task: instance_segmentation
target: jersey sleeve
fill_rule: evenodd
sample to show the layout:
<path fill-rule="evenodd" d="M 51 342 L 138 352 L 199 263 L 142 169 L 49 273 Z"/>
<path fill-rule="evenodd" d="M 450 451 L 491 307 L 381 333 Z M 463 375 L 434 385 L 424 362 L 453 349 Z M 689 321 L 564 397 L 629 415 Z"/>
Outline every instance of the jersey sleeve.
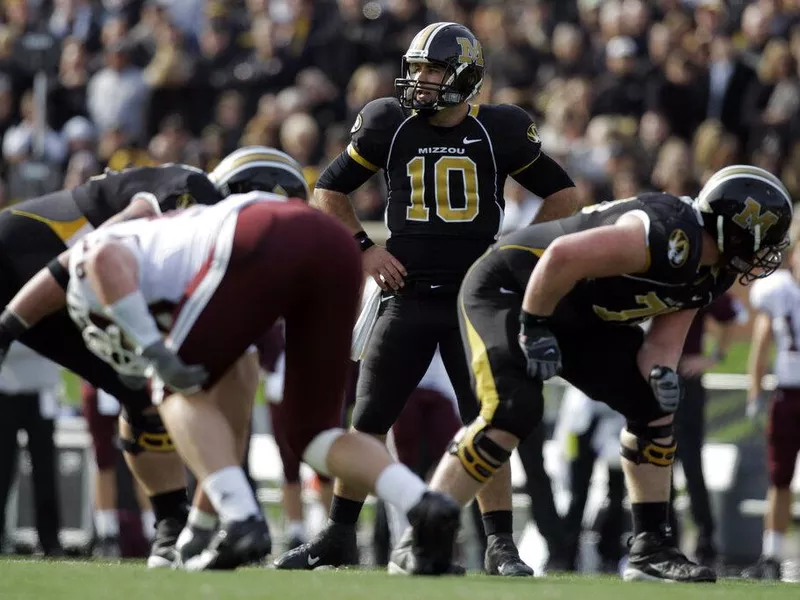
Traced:
<path fill-rule="evenodd" d="M 357 116 L 350 132 L 351 140 L 346 150 L 349 157 L 365 168 L 375 172 L 385 167 L 391 142 L 394 134 L 404 118 L 403 112 L 396 100 L 392 98 L 381 98 L 368 103 Z"/>
<path fill-rule="evenodd" d="M 492 136 L 494 151 L 498 161 L 498 170 L 506 175 L 517 176 L 536 162 L 541 153 L 541 143 L 535 123 L 529 114 L 518 106 L 503 104 L 493 107 L 495 115 L 486 121 Z"/>
<path fill-rule="evenodd" d="M 171 165 L 160 169 L 169 169 L 169 173 L 161 173 L 163 183 L 157 185 L 155 193 L 162 212 L 188 207 L 196 204 L 213 205 L 221 200 L 221 195 L 204 172 L 187 165 Z"/>
<path fill-rule="evenodd" d="M 699 267 L 702 248 L 702 230 L 700 226 L 679 216 L 666 216 L 646 209 L 633 211 L 644 221 L 647 239 L 648 253 L 648 268 L 639 276 L 662 283 L 680 285 L 689 283 L 695 278 Z"/>
<path fill-rule="evenodd" d="M 763 279 L 759 279 L 754 282 L 751 287 L 749 298 L 751 306 L 757 311 L 766 313 L 772 316 L 778 316 L 777 298 L 778 296 L 773 276 Z"/>

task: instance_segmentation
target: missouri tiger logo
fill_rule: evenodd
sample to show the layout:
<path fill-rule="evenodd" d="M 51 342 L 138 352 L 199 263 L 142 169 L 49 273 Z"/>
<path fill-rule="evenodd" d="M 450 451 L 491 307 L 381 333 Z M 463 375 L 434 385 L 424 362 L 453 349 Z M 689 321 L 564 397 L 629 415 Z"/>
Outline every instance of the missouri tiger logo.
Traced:
<path fill-rule="evenodd" d="M 690 244 L 686 233 L 680 229 L 673 230 L 668 239 L 668 247 L 667 254 L 670 265 L 676 268 L 680 267 L 685 264 L 689 256 Z"/>
<path fill-rule="evenodd" d="M 526 135 L 530 142 L 538 144 L 540 140 L 536 126 L 534 123 L 531 123 L 527 130 Z"/>
<path fill-rule="evenodd" d="M 362 126 L 363 122 L 362 115 L 359 113 L 356 118 L 355 122 L 351 128 L 350 133 L 351 135 L 357 132 Z"/>
<path fill-rule="evenodd" d="M 187 208 L 197 203 L 195 199 L 190 193 L 184 193 L 177 198 L 176 205 L 177 209 L 182 209 Z"/>

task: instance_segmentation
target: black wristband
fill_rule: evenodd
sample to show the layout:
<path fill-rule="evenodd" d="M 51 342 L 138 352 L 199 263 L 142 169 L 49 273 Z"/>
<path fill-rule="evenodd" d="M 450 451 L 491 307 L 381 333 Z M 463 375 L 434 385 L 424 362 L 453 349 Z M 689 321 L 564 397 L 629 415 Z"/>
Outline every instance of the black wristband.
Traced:
<path fill-rule="evenodd" d="M 521 309 L 519 319 L 521 324 L 526 327 L 547 326 L 550 317 L 536 315 L 529 313 L 523 309 Z"/>
<path fill-rule="evenodd" d="M 15 341 L 28 329 L 28 325 L 15 313 L 6 307 L 0 316 L 0 345 L 7 347 L 14 341 Z"/>
<path fill-rule="evenodd" d="M 353 236 L 355 240 L 359 246 L 360 250 L 363 252 L 371 247 L 375 245 L 375 244 L 369 237 L 365 231 L 360 231 Z"/>
<path fill-rule="evenodd" d="M 57 256 L 48 263 L 47 267 L 51 274 L 62 289 L 66 292 L 70 279 L 70 275 L 68 269 L 62 265 Z"/>

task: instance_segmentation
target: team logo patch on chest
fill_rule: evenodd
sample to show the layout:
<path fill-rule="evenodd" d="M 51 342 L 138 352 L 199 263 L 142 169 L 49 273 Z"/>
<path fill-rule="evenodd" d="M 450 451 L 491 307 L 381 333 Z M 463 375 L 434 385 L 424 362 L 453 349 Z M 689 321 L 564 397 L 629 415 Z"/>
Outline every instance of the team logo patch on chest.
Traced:
<path fill-rule="evenodd" d="M 674 229 L 668 239 L 668 247 L 667 254 L 670 265 L 676 268 L 680 267 L 685 264 L 688 258 L 690 249 L 690 245 L 688 237 L 682 229 Z"/>

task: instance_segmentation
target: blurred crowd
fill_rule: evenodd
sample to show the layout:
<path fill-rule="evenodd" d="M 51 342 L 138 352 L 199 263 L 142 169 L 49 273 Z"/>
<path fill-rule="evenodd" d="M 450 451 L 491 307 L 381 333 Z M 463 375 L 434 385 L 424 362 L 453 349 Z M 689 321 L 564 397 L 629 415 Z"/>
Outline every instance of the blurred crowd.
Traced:
<path fill-rule="evenodd" d="M 374 98 L 392 94 L 402 55 L 416 31 L 438 19 L 466 23 L 484 44 L 488 70 L 479 102 L 512 102 L 535 114 L 545 150 L 564 165 L 588 202 L 626 197 L 647 188 L 692 195 L 712 171 L 735 161 L 754 163 L 780 175 L 793 194 L 800 195 L 800 81 L 800 0 L 188 0 L 3 0 L 0 15 L 0 130 L 2 137 L 2 203 L 77 184 L 104 169 L 164 162 L 183 162 L 207 169 L 240 144 L 263 144 L 281 147 L 300 161 L 312 186 L 322 168 L 346 146 L 350 126 L 361 107 Z M 380 219 L 383 211 L 383 183 L 378 176 L 354 196 L 361 218 Z M 531 199 L 511 183 L 507 200 L 523 204 Z"/>

